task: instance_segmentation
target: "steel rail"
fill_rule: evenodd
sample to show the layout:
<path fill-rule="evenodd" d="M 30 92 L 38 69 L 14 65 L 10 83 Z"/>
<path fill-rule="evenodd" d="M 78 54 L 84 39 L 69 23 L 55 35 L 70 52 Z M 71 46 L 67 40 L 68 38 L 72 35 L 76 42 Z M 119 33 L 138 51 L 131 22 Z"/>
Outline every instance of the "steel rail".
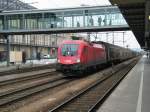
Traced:
<path fill-rule="evenodd" d="M 49 75 L 57 74 L 56 73 L 56 71 L 49 71 L 51 72 L 47 72 L 40 74 L 42 73 L 38 73 L 33 75 L 21 77 L 13 79 L 1 81 L 0 84 L 0 86 L 2 86 L 10 84 L 19 82 L 33 79 L 46 76 Z M 20 73 L 20 75 L 21 75 L 21 74 Z"/>
<path fill-rule="evenodd" d="M 38 85 L 33 87 L 27 88 L 23 90 L 17 91 L 12 94 L 5 95 L 0 97 L 0 106 L 11 103 L 11 102 L 16 101 L 28 96 L 35 94 L 48 89 L 57 87 L 63 84 L 65 84 L 73 80 L 67 80 L 64 76 L 63 78 L 59 78 L 53 81 L 47 82 L 44 84 Z"/>
<path fill-rule="evenodd" d="M 54 77 L 53 78 L 54 74 L 53 76 L 49 76 L 49 78 L 45 77 L 45 74 L 44 76 L 40 77 L 35 77 L 37 78 L 27 80 L 27 82 L 26 81 L 19 85 L 19 87 L 14 86 L 16 87 L 10 87 L 10 89 L 6 91 L 2 91 L 2 93 L 0 90 L 0 98 L 3 96 L 7 95 L 20 91 L 30 88 L 38 86 L 44 84 L 52 82 L 51 83 L 53 82 L 61 79 L 65 77 L 58 76 Z M 26 83 L 29 81 L 32 81 L 31 85 L 30 83 Z M 5 87 L 4 85 L 3 88 L 7 89 L 6 85 Z M 17 84 L 16 82 L 15 86 Z M 43 77 L 43 79 L 41 78 Z M 36 81 L 33 81 L 34 80 Z M 11 89 L 12 88 L 14 89 Z"/>
<path fill-rule="evenodd" d="M 110 75 L 102 79 L 101 79 L 98 81 L 94 83 L 88 87 L 81 91 L 76 94 L 69 99 L 65 101 L 59 105 L 55 107 L 51 110 L 48 112 L 56 112 L 63 111 L 63 110 L 64 107 L 65 109 L 65 106 L 69 105 L 69 102 L 71 105 L 71 103 L 80 98 L 81 100 L 82 95 L 85 96 L 83 95 L 87 93 L 91 91 L 90 90 L 102 83 L 106 81 L 108 79 L 113 76 L 113 74 L 120 72 L 120 71 L 121 70 L 117 71 L 114 73 L 113 73 Z M 93 110 L 94 106 L 92 106 L 89 111 L 90 112 L 90 110 Z M 123 73 L 126 73 L 125 71 L 127 70 L 125 69 L 123 69 Z M 130 67 L 129 66 L 128 63 L 126 66 Z M 64 110 L 64 111 L 68 112 L 66 111 L 67 110 L 67 108 L 67 106 L 66 109 L 66 110 Z M 122 75 L 124 76 L 126 74 Z M 106 94 L 103 95 L 106 96 Z M 133 60 L 132 62 L 134 62 Z M 96 105 L 95 103 L 94 105 Z M 84 103 L 85 105 L 85 102 Z"/>
<path fill-rule="evenodd" d="M 88 112 L 95 112 L 98 108 L 100 108 L 101 105 L 104 101 L 113 91 L 116 88 L 125 77 L 127 73 L 134 67 L 134 64 L 136 64 L 136 62 L 131 64 L 131 68 L 130 67 L 127 69 L 124 70 L 124 75 L 116 82 L 117 83 L 110 88 L 110 89 L 107 90 L 107 92 L 100 99 L 98 99 L 98 101 L 88 110 Z M 129 65 L 130 66 L 130 65 Z M 132 66 L 133 65 L 133 66 Z"/>

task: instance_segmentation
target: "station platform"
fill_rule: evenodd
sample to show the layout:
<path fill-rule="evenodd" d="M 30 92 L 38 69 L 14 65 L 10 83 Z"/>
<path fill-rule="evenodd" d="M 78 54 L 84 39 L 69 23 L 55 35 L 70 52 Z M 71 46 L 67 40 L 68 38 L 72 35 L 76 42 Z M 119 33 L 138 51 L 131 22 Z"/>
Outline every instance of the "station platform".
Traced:
<path fill-rule="evenodd" d="M 40 60 L 27 60 L 25 64 L 19 63 L 17 63 L 13 65 L 7 66 L 7 63 L 6 62 L 0 63 L 0 72 L 3 72 L 13 70 L 20 68 L 22 69 L 23 68 L 33 67 L 40 66 L 48 64 L 51 64 L 56 63 L 57 60 L 55 59 L 42 59 Z"/>
<path fill-rule="evenodd" d="M 102 105 L 97 112 L 150 112 L 150 75 L 150 59 L 149 59 L 145 56 L 143 56 L 137 64 L 128 74 L 123 80 L 112 93 L 106 100 Z"/>

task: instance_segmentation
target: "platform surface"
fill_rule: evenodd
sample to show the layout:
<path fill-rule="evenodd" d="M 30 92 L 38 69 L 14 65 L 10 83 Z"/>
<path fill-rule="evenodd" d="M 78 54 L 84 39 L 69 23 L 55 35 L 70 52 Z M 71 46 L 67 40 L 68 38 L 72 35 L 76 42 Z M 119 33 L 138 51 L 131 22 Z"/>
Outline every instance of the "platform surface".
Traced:
<path fill-rule="evenodd" d="M 25 64 L 20 63 L 12 65 L 11 65 L 8 67 L 6 62 L 1 63 L 0 61 L 0 72 L 8 71 L 13 70 L 15 70 L 19 68 L 17 67 L 22 68 L 26 68 L 31 67 L 40 66 L 48 64 L 52 64 L 56 63 L 57 60 L 55 59 L 43 59 L 39 60 L 27 60 Z"/>
<path fill-rule="evenodd" d="M 137 64 L 129 73 L 119 85 L 112 93 L 103 104 L 99 109 L 97 112 L 150 112 L 150 59 L 146 58 L 148 57 L 143 56 L 139 62 Z"/>

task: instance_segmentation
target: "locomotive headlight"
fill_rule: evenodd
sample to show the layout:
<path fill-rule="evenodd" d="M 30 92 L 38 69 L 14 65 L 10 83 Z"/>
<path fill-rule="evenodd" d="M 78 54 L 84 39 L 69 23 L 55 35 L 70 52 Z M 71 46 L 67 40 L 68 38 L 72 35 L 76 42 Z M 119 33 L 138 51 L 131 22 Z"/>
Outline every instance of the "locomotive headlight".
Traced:
<path fill-rule="evenodd" d="M 77 59 L 76 62 L 79 63 L 80 61 L 80 59 Z"/>
<path fill-rule="evenodd" d="M 61 60 L 57 59 L 57 62 L 60 63 L 60 61 Z"/>

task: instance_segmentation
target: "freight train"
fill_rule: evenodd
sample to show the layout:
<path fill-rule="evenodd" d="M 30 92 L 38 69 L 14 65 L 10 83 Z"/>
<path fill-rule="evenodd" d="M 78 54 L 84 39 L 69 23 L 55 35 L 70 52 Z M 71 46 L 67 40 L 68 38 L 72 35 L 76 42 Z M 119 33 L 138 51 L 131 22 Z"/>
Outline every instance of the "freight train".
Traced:
<path fill-rule="evenodd" d="M 119 62 L 132 58 L 136 56 L 136 53 L 126 48 L 123 48 L 118 46 L 103 42 L 99 41 L 95 42 L 89 42 L 82 40 L 69 40 L 65 41 L 60 45 L 58 49 L 57 62 L 57 70 L 60 70 L 64 72 L 67 71 L 84 71 L 89 69 L 90 68 L 100 66 L 103 64 L 110 63 L 114 63 Z"/>

